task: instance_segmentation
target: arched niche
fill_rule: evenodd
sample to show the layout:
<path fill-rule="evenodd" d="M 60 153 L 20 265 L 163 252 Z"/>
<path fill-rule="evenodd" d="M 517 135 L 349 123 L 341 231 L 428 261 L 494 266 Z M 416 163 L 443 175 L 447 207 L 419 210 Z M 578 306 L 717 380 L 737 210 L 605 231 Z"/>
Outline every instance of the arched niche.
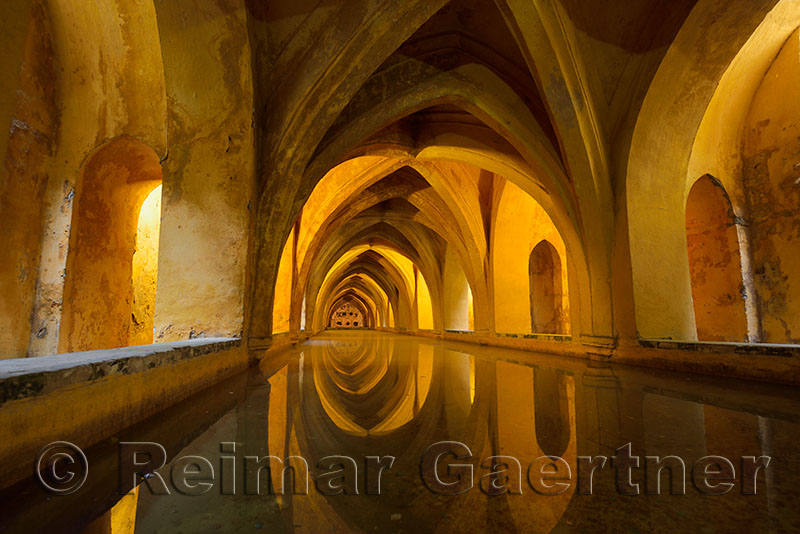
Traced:
<path fill-rule="evenodd" d="M 690 191 L 686 207 L 686 233 L 693 302 L 698 339 L 705 341 L 748 341 L 748 329 L 745 305 L 741 257 L 735 216 L 726 191 L 718 181 L 709 175 L 705 175 L 696 181 Z"/>
<path fill-rule="evenodd" d="M 742 161 L 742 132 L 753 97 L 784 42 L 800 21 L 800 11 L 793 0 L 763 1 L 740 2 L 721 12 L 714 1 L 698 2 L 662 61 L 650 85 L 636 120 L 627 164 L 626 197 L 636 328 L 639 338 L 651 339 L 696 340 L 696 335 L 690 272 L 686 262 L 687 248 L 684 212 L 689 189 L 698 176 L 709 172 L 720 179 L 732 197 L 737 213 L 743 211 L 742 193 L 737 191 Z M 712 57 L 708 54 L 708 43 L 713 43 L 716 51 Z"/>
<path fill-rule="evenodd" d="M 562 283 L 562 269 L 561 260 L 557 251 L 548 241 L 543 240 L 532 250 L 529 261 L 531 327 L 532 333 L 561 334 L 564 330 L 564 325 L 562 303 L 563 298 Z"/>
<path fill-rule="evenodd" d="M 62 316 L 59 335 L 59 353 L 129 346 L 136 339 L 132 337 L 132 314 L 134 307 L 133 258 L 137 251 L 136 241 L 142 207 L 146 199 L 161 183 L 161 168 L 158 155 L 147 145 L 131 137 L 118 137 L 97 149 L 85 162 L 76 186 L 66 270 Z"/>

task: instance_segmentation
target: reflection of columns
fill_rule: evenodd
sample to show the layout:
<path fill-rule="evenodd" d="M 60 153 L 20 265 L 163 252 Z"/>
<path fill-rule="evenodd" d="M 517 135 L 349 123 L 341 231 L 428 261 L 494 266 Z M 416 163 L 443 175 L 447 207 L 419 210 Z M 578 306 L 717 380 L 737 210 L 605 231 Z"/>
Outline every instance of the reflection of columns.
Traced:
<path fill-rule="evenodd" d="M 706 454 L 725 457 L 733 463 L 737 478 L 736 484 L 731 493 L 724 496 L 724 502 L 719 499 L 710 499 L 710 508 L 707 512 L 720 526 L 718 532 L 728 530 L 723 527 L 731 509 L 737 509 L 737 529 L 742 532 L 751 531 L 763 531 L 768 521 L 769 501 L 764 483 L 765 475 L 771 472 L 770 468 L 758 474 L 759 483 L 756 495 L 741 495 L 743 475 L 741 460 L 742 456 L 753 456 L 757 458 L 762 454 L 763 446 L 759 435 L 761 431 L 758 417 L 752 414 L 706 404 L 704 406 L 706 441 Z"/>
<path fill-rule="evenodd" d="M 611 459 L 619 448 L 632 442 L 632 455 L 644 456 L 643 420 L 640 391 L 636 389 L 623 389 L 620 379 L 615 375 L 612 367 L 604 362 L 589 362 L 589 367 L 576 382 L 577 454 L 584 456 L 605 456 L 607 460 L 604 467 L 594 472 L 592 488 L 594 496 L 585 499 L 586 517 L 604 517 L 608 505 L 615 506 L 620 505 L 616 483 L 615 471 Z M 627 528 L 650 531 L 654 528 L 649 521 L 650 500 L 642 497 L 624 499 L 626 514 L 628 518 Z M 641 470 L 634 469 L 633 481 L 640 484 L 640 491 L 644 491 Z"/>
<path fill-rule="evenodd" d="M 242 457 L 246 455 L 261 456 L 268 454 L 267 441 L 269 433 L 267 426 L 268 422 L 267 418 L 271 399 L 271 384 L 269 383 L 264 387 L 263 383 L 253 383 L 264 379 L 259 375 L 253 373 L 250 377 L 244 399 L 237 407 L 237 456 Z"/>
<path fill-rule="evenodd" d="M 759 496 L 763 491 L 766 495 L 767 505 L 763 515 L 775 518 L 777 511 L 782 511 L 784 516 L 796 508 L 797 501 L 800 496 L 800 491 L 797 486 L 797 475 L 800 471 L 800 463 L 797 459 L 797 437 L 800 426 L 795 422 L 791 422 L 758 416 L 758 423 L 761 440 L 761 454 L 773 458 L 766 472 L 758 474 L 757 492 Z M 756 455 L 755 451 L 748 455 Z"/>
<path fill-rule="evenodd" d="M 471 409 L 471 372 L 469 355 L 445 349 L 442 355 L 443 361 L 442 367 L 444 390 L 444 409 L 448 429 L 453 432 L 463 430 Z"/>
<path fill-rule="evenodd" d="M 761 454 L 773 458 L 771 462 L 771 469 L 767 469 L 764 474 L 764 478 L 766 487 L 767 511 L 769 516 L 773 516 L 774 512 L 776 495 L 775 488 L 775 479 L 774 470 L 776 461 L 774 457 L 772 441 L 772 429 L 771 420 L 764 417 L 758 416 L 758 420 L 759 434 L 761 446 Z"/>
<path fill-rule="evenodd" d="M 534 368 L 534 398 L 536 439 L 543 453 L 547 455 L 558 456 L 563 456 L 569 442 L 570 434 L 566 386 L 564 375 L 543 368 Z"/>
<path fill-rule="evenodd" d="M 687 495 L 672 495 L 670 491 L 671 476 L 666 468 L 662 473 L 659 500 L 661 506 L 650 508 L 652 526 L 660 524 L 669 518 L 670 508 L 679 508 L 682 513 L 682 524 L 691 525 L 700 525 L 706 523 L 713 508 L 708 501 L 697 498 L 698 494 L 692 483 L 692 468 L 697 460 L 714 451 L 707 452 L 705 416 L 703 404 L 666 396 L 656 393 L 644 393 L 642 402 L 645 446 L 634 443 L 633 454 L 641 456 L 639 474 L 640 493 L 644 494 L 646 489 L 644 476 L 645 456 L 676 456 L 682 459 L 685 465 L 685 490 Z M 673 473 L 676 481 L 680 482 L 680 473 Z M 651 477 L 655 478 L 656 473 L 648 473 Z"/>
<path fill-rule="evenodd" d="M 524 463 L 529 462 L 539 456 L 540 448 L 537 442 L 535 418 L 534 379 L 534 369 L 528 366 L 499 360 L 496 364 L 497 396 L 497 431 L 500 454 L 513 456 Z"/>
<path fill-rule="evenodd" d="M 252 476 L 256 466 L 244 464 L 244 457 L 249 456 L 256 456 L 260 458 L 270 454 L 280 455 L 282 451 L 278 453 L 268 452 L 267 444 L 271 429 L 268 429 L 268 414 L 270 409 L 271 393 L 272 388 L 270 382 L 264 387 L 262 374 L 250 373 L 244 399 L 237 405 L 236 412 L 237 421 L 236 454 L 237 461 L 249 467 L 253 472 L 241 472 L 242 479 L 237 481 L 237 492 L 244 492 L 244 481 Z M 266 493 L 269 482 L 269 473 L 263 473 L 261 479 L 262 491 Z"/>
<path fill-rule="evenodd" d="M 591 456 L 598 455 L 612 456 L 617 447 L 624 445 L 622 437 L 620 418 L 620 387 L 619 380 L 614 374 L 610 366 L 590 363 L 590 367 L 580 378 L 579 385 L 576 389 L 576 401 L 578 412 L 577 422 L 578 454 Z"/>
<path fill-rule="evenodd" d="M 648 455 L 681 455 L 685 460 L 702 458 L 706 452 L 705 429 L 705 417 L 703 405 L 698 403 L 665 396 L 654 393 L 645 393 L 643 397 L 643 419 L 645 435 L 645 447 Z"/>

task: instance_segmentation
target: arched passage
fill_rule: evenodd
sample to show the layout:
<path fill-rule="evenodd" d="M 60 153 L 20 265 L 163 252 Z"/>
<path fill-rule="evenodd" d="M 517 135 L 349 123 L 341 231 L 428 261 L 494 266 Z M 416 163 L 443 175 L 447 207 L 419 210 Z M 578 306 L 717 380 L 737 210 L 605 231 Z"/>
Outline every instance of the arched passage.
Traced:
<path fill-rule="evenodd" d="M 157 154 L 148 145 L 129 137 L 119 137 L 102 146 L 86 162 L 79 178 L 72 220 L 59 342 L 59 352 L 67 352 L 128 346 L 136 340 L 131 318 L 134 311 L 133 259 L 137 251 L 136 240 L 141 210 L 146 198 L 161 184 L 161 168 Z"/>
<path fill-rule="evenodd" d="M 719 181 L 707 175 L 700 178 L 692 187 L 686 204 L 686 227 L 689 265 L 691 277 L 692 293 L 698 339 L 710 341 L 747 341 L 748 334 L 740 251 L 735 216 L 726 192 Z"/>

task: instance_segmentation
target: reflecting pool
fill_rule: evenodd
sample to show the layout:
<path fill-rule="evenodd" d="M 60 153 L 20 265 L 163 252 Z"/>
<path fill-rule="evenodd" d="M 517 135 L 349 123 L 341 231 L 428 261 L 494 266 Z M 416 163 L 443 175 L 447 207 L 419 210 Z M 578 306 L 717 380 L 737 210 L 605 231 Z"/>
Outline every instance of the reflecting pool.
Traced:
<path fill-rule="evenodd" d="M 82 532 L 88 522 L 115 504 L 137 479 L 139 497 L 127 497 L 116 506 L 139 533 L 242 532 L 516 532 L 615 531 L 638 532 L 783 532 L 800 530 L 797 483 L 800 479 L 796 441 L 800 435 L 800 393 L 791 388 L 642 369 L 517 351 L 371 332 L 336 331 L 323 334 L 250 371 L 237 375 L 85 451 L 91 468 L 85 489 L 66 497 L 49 497 L 29 481 L 3 493 L 3 521 L 6 531 L 36 521 L 44 528 Z M 159 458 L 154 443 L 163 448 L 167 463 L 143 479 L 135 471 L 148 471 Z"/>

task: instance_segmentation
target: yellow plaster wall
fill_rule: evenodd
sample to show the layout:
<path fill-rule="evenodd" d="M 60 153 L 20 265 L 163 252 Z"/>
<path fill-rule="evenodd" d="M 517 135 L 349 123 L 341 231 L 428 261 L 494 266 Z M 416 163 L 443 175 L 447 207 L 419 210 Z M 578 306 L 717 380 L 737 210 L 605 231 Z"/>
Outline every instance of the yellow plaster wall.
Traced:
<path fill-rule="evenodd" d="M 797 29 L 788 39 L 765 76 L 753 100 L 745 127 L 743 145 L 744 156 L 743 177 L 749 210 L 748 214 L 756 292 L 764 341 L 780 343 L 800 343 L 800 142 L 800 37 Z"/>
<path fill-rule="evenodd" d="M 40 254 L 28 256 L 38 262 L 34 271 L 36 282 L 32 313 L 25 315 L 31 319 L 27 355 L 34 356 L 54 354 L 58 349 L 66 266 L 76 185 L 82 168 L 91 155 L 108 140 L 124 135 L 140 139 L 159 155 L 164 154 L 166 108 L 160 47 L 153 4 L 134 0 L 100 4 L 77 3 L 66 0 L 50 0 L 36 4 L 43 8 L 44 18 L 34 10 L 32 20 L 47 23 L 30 34 L 39 43 L 51 42 L 55 77 L 40 87 L 53 93 L 58 111 L 58 134 L 49 154 L 52 160 L 40 159 L 37 165 L 26 165 L 32 171 L 42 164 L 47 165 L 48 180 L 43 192 L 29 206 L 30 213 L 41 208 L 40 227 L 27 226 L 26 231 L 41 243 Z M 44 118 L 31 94 L 26 96 L 27 107 Z M 35 66 L 38 78 L 49 71 L 45 63 Z M 26 90 L 22 81 L 15 94 Z M 25 21 L 16 21 L 24 27 Z"/>
<path fill-rule="evenodd" d="M 290 233 L 282 252 L 278 274 L 276 281 L 275 295 L 275 299 L 273 307 L 273 334 L 280 333 L 289 332 L 290 326 L 290 319 L 294 261 L 294 255 L 295 231 Z"/>
<path fill-rule="evenodd" d="M 422 273 L 415 269 L 416 275 L 416 298 L 418 318 L 418 328 L 422 330 L 431 330 L 434 328 L 432 303 L 429 288 Z"/>
<path fill-rule="evenodd" d="M 11 2 L 1 8 L 0 18 L 9 17 L 0 23 L 8 33 L 1 38 L 12 47 L 3 54 L 15 53 L 13 58 L 7 57 L 2 60 L 10 68 L 0 72 L 4 126 L 2 130 L 0 177 L 0 232 L 3 242 L 4 257 L 0 267 L 0 359 L 26 356 L 32 327 L 31 319 L 35 304 L 35 292 L 41 247 L 40 237 L 45 210 L 42 202 L 48 181 L 50 158 L 57 145 L 59 126 L 56 88 L 57 66 L 49 16 L 43 2 Z"/>
<path fill-rule="evenodd" d="M 492 251 L 495 317 L 495 325 L 497 333 L 524 334 L 531 333 L 530 293 L 529 280 L 529 261 L 532 250 L 541 240 L 546 240 L 553 245 L 561 258 L 562 266 L 562 306 L 565 318 L 569 317 L 568 280 L 565 258 L 566 252 L 563 240 L 547 214 L 533 199 L 514 184 L 506 182 L 495 215 L 492 240 Z M 569 323 L 567 319 L 565 333 L 569 333 Z"/>
<path fill-rule="evenodd" d="M 243 328 L 247 261 L 249 242 L 251 195 L 254 180 L 253 117 L 253 85 L 245 3 L 235 0 L 224 0 L 206 5 L 202 9 L 192 0 L 155 0 L 162 49 L 167 97 L 170 104 L 169 130 L 169 155 L 165 162 L 159 273 L 155 323 L 157 341 L 184 339 L 195 336 L 240 336 Z"/>

